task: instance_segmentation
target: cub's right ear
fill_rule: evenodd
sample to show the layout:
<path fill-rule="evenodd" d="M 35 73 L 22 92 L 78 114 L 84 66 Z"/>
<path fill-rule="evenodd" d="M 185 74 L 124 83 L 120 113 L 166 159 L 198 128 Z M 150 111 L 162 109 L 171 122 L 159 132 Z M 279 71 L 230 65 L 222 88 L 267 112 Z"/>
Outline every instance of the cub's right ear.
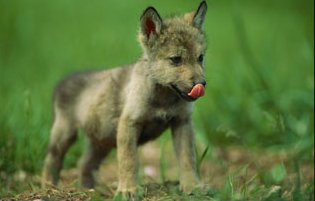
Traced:
<path fill-rule="evenodd" d="M 162 20 L 155 8 L 151 7 L 148 7 L 144 12 L 141 17 L 141 31 L 144 36 L 148 39 L 154 35 L 158 35 L 160 33 L 162 25 Z"/>

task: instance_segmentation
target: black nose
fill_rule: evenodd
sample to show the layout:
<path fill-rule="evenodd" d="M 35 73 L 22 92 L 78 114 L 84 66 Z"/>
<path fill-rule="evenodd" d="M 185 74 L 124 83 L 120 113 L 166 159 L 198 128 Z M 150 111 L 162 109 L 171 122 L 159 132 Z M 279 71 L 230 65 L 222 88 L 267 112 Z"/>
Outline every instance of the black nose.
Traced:
<path fill-rule="evenodd" d="M 200 82 L 202 85 L 206 86 L 206 81 L 204 80 Z"/>
<path fill-rule="evenodd" d="M 206 81 L 204 80 L 201 81 L 196 83 L 197 82 L 193 82 L 193 86 L 195 86 L 197 84 L 202 84 L 205 88 L 206 84 Z"/>

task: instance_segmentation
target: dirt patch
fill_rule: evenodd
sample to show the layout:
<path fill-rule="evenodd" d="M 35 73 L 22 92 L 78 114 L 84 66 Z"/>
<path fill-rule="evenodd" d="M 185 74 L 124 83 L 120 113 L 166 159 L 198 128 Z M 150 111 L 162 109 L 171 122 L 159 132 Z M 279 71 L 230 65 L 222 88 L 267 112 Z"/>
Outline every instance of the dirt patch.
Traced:
<path fill-rule="evenodd" d="M 229 193 L 232 188 L 234 198 L 241 197 L 246 197 L 251 201 L 250 197 L 271 195 L 275 192 L 285 198 L 290 199 L 298 181 L 301 188 L 308 188 L 309 183 L 314 180 L 314 168 L 313 164 L 300 162 L 298 170 L 291 160 L 291 155 L 286 152 L 271 153 L 262 151 L 256 151 L 250 152 L 239 147 L 230 147 L 226 149 L 213 148 L 207 156 L 207 160 L 203 161 L 200 167 L 200 172 L 203 182 L 208 184 L 216 192 L 223 195 Z M 18 173 L 10 180 L 6 184 L 5 188 L 8 192 L 5 197 L 0 200 L 30 200 L 35 201 L 72 200 L 76 201 L 81 200 L 111 200 L 117 187 L 117 170 L 118 168 L 116 160 L 105 160 L 97 174 L 96 172 L 97 184 L 96 189 L 90 190 L 83 190 L 78 188 L 78 173 L 77 169 L 63 170 L 61 173 L 61 181 L 59 187 L 51 187 L 44 189 L 40 189 L 40 180 L 39 176 L 29 175 L 23 171 Z M 162 200 L 210 200 L 210 194 L 206 196 L 199 195 L 189 196 L 182 194 L 179 190 L 179 185 L 177 180 L 178 172 L 175 158 L 170 144 L 165 145 L 163 159 L 160 158 L 160 146 L 156 143 L 151 143 L 142 147 L 139 152 L 140 162 L 140 176 L 142 185 L 145 192 L 145 201 Z M 205 147 L 200 147 L 197 152 L 202 153 Z M 276 174 L 284 174 L 283 178 L 278 175 Z"/>

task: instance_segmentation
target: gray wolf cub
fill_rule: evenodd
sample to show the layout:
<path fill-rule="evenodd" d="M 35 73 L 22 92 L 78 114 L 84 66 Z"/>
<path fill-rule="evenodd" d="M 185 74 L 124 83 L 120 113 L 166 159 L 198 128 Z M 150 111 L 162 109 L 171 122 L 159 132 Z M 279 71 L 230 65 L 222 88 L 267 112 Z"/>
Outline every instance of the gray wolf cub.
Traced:
<path fill-rule="evenodd" d="M 113 69 L 74 74 L 64 80 L 57 86 L 54 96 L 54 123 L 51 131 L 49 147 L 43 169 L 43 185 L 48 183 L 57 185 L 64 157 L 69 147 L 75 142 L 78 128 L 83 129 L 88 137 L 88 142 L 83 156 L 79 163 L 80 169 L 80 181 L 83 186 L 90 188 L 94 187 L 93 171 L 97 170 L 102 160 L 116 146 L 119 167 L 118 174 L 119 179 L 117 195 L 130 199 L 134 199 L 140 194 L 137 185 L 137 146 L 160 136 L 167 128 L 171 129 L 175 152 L 177 157 L 180 171 L 180 186 L 181 190 L 188 193 L 197 187 L 203 187 L 197 173 L 195 165 L 194 134 L 191 119 L 193 101 L 204 95 L 206 83 L 204 77 L 204 58 L 206 46 L 202 27 L 207 9 L 206 1 L 202 1 L 195 12 L 185 14 L 183 17 L 175 17 L 163 20 L 154 7 L 148 7 L 141 16 L 140 21 L 139 41 L 143 49 L 143 54 L 137 63 L 127 66 Z"/>

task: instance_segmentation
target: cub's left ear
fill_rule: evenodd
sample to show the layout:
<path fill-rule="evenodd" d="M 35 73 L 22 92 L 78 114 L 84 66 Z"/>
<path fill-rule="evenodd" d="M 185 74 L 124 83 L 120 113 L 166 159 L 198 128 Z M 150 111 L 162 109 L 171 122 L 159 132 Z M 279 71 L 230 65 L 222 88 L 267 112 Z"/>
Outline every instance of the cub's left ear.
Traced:
<path fill-rule="evenodd" d="M 200 30 L 202 30 L 202 26 L 204 21 L 207 10 L 207 4 L 205 0 L 203 0 L 200 4 L 193 18 L 193 20 L 192 25 Z"/>
<path fill-rule="evenodd" d="M 160 33 L 162 25 L 162 20 L 155 8 L 151 7 L 148 7 L 144 12 L 142 16 L 141 17 L 141 31 L 144 36 L 148 39 L 150 38 L 150 36 L 156 35 Z"/>

